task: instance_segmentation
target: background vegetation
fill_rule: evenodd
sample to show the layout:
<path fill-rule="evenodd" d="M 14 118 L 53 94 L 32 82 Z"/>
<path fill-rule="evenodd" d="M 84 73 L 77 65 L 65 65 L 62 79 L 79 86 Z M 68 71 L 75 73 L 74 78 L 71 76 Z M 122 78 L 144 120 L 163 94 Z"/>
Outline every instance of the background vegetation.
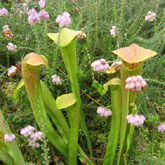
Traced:
<path fill-rule="evenodd" d="M 90 134 L 94 153 L 94 161 L 98 164 L 102 164 L 106 147 L 110 122 L 110 117 L 106 118 L 99 117 L 96 112 L 99 103 L 111 109 L 109 92 L 102 96 L 100 94 L 93 85 L 93 80 L 97 80 L 100 84 L 104 84 L 107 80 L 106 75 L 94 74 L 90 65 L 93 61 L 104 57 L 110 64 L 118 58 L 110 51 L 123 47 L 128 46 L 135 43 L 145 48 L 155 50 L 158 54 L 157 56 L 148 60 L 144 63 L 143 76 L 147 81 L 148 85 L 146 90 L 139 93 L 137 98 L 138 112 L 146 117 L 145 126 L 135 129 L 134 137 L 128 157 L 128 164 L 133 165 L 151 164 L 156 165 L 164 164 L 165 146 L 165 138 L 164 134 L 158 132 L 158 126 L 165 121 L 165 104 L 164 95 L 165 97 L 164 84 L 165 72 L 164 68 L 165 64 L 164 51 L 164 29 L 165 25 L 164 18 L 164 11 L 165 3 L 161 0 L 68 0 L 63 0 L 57 1 L 51 0 L 47 0 L 45 10 L 50 14 L 50 19 L 34 26 L 28 23 L 28 14 L 24 10 L 21 1 L 16 4 L 14 0 L 9 2 L 0 1 L 0 9 L 4 7 L 9 10 L 9 14 L 6 18 L 0 16 L 0 106 L 5 116 L 6 120 L 17 137 L 17 141 L 23 152 L 26 160 L 37 162 L 38 161 L 44 161 L 43 148 L 39 149 L 31 149 L 23 138 L 19 134 L 20 129 L 28 125 L 37 126 L 24 88 L 19 91 L 19 103 L 13 99 L 13 92 L 21 79 L 21 73 L 19 72 L 14 76 L 10 78 L 7 75 L 7 68 L 18 63 L 29 52 L 39 52 L 47 57 L 49 62 L 49 70 L 42 69 L 42 78 L 52 92 L 55 98 L 60 95 L 70 91 L 69 81 L 66 75 L 67 73 L 60 52 L 59 47 L 47 37 L 46 33 L 50 32 L 54 33 L 59 31 L 59 27 L 55 20 L 58 15 L 65 11 L 69 12 L 71 16 L 72 24 L 68 27 L 75 30 L 81 30 L 86 33 L 87 38 L 82 40 L 77 40 L 77 56 L 79 80 L 82 91 L 81 95 L 86 116 L 86 120 Z M 56 156 L 62 155 L 48 143 L 50 162 L 53 163 Z M 5 39 L 3 35 L 3 25 L 9 25 L 13 35 L 12 39 Z M 57 86 L 52 83 L 51 75 L 58 74 L 61 78 L 63 82 L 63 86 Z M 145 21 L 145 17 L 149 11 L 153 11 L 157 14 L 155 22 Z M 8 52 L 6 47 L 9 41 L 17 45 L 17 53 Z M 87 147 L 83 133 L 80 128 L 80 136 L 79 141 L 83 149 L 87 152 Z M 28 9 L 35 8 L 38 12 L 40 9 L 37 0 L 33 0 L 28 5 Z M 118 30 L 116 38 L 113 38 L 110 33 L 111 26 L 116 26 Z M 20 16 L 20 11 L 24 12 Z"/>

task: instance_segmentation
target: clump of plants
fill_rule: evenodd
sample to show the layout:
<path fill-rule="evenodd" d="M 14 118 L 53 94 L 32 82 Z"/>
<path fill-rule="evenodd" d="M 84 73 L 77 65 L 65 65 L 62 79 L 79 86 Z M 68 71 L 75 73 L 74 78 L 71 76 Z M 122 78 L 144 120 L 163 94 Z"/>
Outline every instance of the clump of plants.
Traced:
<path fill-rule="evenodd" d="M 0 82 L 2 86 L 0 90 L 1 99 L 0 108 L 0 160 L 6 164 L 67 164 L 71 165 L 82 164 L 118 164 L 143 164 L 152 162 L 163 165 L 163 155 L 164 149 L 163 144 L 165 125 L 163 118 L 163 78 L 157 74 L 163 64 L 161 54 L 163 49 L 162 27 L 163 27 L 162 2 L 143 2 L 115 1 L 109 2 L 100 0 L 94 3 L 90 1 L 67 1 L 60 3 L 47 0 L 19 2 L 19 0 L 0 3 L 0 20 L 3 24 L 0 39 L 3 53 L 0 64 Z M 155 5 L 152 11 L 148 7 Z M 108 10 L 102 12 L 103 7 Z M 160 71 L 161 76 L 164 73 Z"/>

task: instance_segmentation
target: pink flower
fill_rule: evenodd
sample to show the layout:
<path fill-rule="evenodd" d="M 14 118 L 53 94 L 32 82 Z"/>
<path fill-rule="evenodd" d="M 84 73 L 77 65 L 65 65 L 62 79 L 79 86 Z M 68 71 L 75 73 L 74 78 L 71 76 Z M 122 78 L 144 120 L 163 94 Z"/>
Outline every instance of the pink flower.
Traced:
<path fill-rule="evenodd" d="M 38 14 L 37 13 L 37 11 L 33 8 L 28 11 L 28 15 Z"/>
<path fill-rule="evenodd" d="M 40 8 L 44 8 L 45 6 L 45 0 L 40 0 L 39 2 Z"/>
<path fill-rule="evenodd" d="M 108 62 L 104 59 L 99 59 L 101 60 L 94 61 L 91 65 L 91 66 L 94 70 L 96 72 L 102 73 L 106 73 L 106 70 L 107 72 L 110 68 L 109 64 L 106 63 Z"/>
<path fill-rule="evenodd" d="M 135 127 L 136 126 L 143 125 L 144 121 L 145 121 L 145 117 L 142 115 L 135 115 L 134 122 Z"/>
<path fill-rule="evenodd" d="M 112 115 L 112 111 L 111 110 L 100 106 L 100 107 L 97 108 L 97 113 L 101 116 L 103 116 L 107 117 Z"/>
<path fill-rule="evenodd" d="M 8 10 L 4 8 L 0 9 L 0 16 L 4 16 L 4 17 L 8 15 Z"/>
<path fill-rule="evenodd" d="M 5 143 L 10 142 L 11 142 L 16 138 L 14 134 L 6 134 L 4 135 Z"/>
<path fill-rule="evenodd" d="M 39 12 L 39 17 L 43 19 L 49 19 L 49 15 L 48 12 L 47 12 L 44 10 L 43 10 Z"/>
<path fill-rule="evenodd" d="M 143 77 L 139 75 L 137 76 L 128 77 L 125 82 L 126 82 L 125 88 L 128 89 L 129 89 L 133 92 L 136 92 L 134 91 L 139 92 L 142 90 L 140 89 L 145 89 L 147 85 L 146 81 L 142 78 Z"/>
<path fill-rule="evenodd" d="M 43 135 L 43 133 L 39 131 L 39 132 L 32 133 L 30 137 L 32 141 L 37 141 L 42 139 Z"/>
<path fill-rule="evenodd" d="M 135 115 L 129 114 L 131 115 L 127 115 L 126 119 L 128 120 L 128 124 L 129 123 L 132 125 L 138 126 L 143 125 L 144 121 L 145 121 L 145 117 L 142 115 Z"/>
<path fill-rule="evenodd" d="M 103 107 L 98 107 L 97 109 L 97 113 L 102 116 L 103 116 L 105 112 L 105 108 Z"/>
<path fill-rule="evenodd" d="M 66 27 L 70 26 L 68 25 L 71 24 L 70 14 L 66 12 L 65 12 L 61 15 L 60 15 L 56 18 L 56 22 L 60 24 L 58 25 L 61 27 L 67 26 Z"/>
<path fill-rule="evenodd" d="M 41 21 L 39 16 L 37 12 L 36 14 L 29 15 L 28 18 L 29 24 L 33 25 L 34 24 L 40 23 Z"/>
<path fill-rule="evenodd" d="M 159 125 L 158 130 L 160 132 L 164 132 L 165 130 L 165 123 L 163 123 Z"/>

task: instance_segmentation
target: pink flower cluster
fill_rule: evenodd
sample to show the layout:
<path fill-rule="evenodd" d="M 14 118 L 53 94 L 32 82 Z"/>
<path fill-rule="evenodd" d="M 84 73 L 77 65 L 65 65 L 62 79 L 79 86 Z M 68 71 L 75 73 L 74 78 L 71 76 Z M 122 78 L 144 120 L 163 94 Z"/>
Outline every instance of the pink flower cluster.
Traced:
<path fill-rule="evenodd" d="M 8 15 L 8 10 L 4 8 L 0 9 L 0 16 L 3 16 L 4 17 Z"/>
<path fill-rule="evenodd" d="M 29 125 L 30 126 L 24 127 L 26 128 L 21 129 L 20 134 L 24 136 L 25 137 L 29 137 L 28 142 L 29 142 L 29 146 L 34 147 L 32 148 L 36 147 L 39 148 L 40 144 L 37 142 L 42 139 L 43 135 L 44 136 L 42 132 L 38 131 L 40 132 L 34 132 L 35 128 Z"/>
<path fill-rule="evenodd" d="M 41 145 L 37 142 L 40 140 L 42 140 L 43 136 L 44 136 L 42 132 L 39 131 L 39 132 L 32 133 L 30 137 L 30 139 L 28 139 L 29 145 L 30 146 L 33 148 L 37 147 L 38 149 L 40 146 Z"/>
<path fill-rule="evenodd" d="M 28 16 L 29 14 L 28 18 L 29 24 L 33 25 L 34 24 L 40 23 L 41 21 L 39 15 L 35 9 L 33 7 L 30 11 L 29 9 Z"/>
<path fill-rule="evenodd" d="M 108 63 L 107 65 L 107 61 L 104 59 L 99 59 L 101 60 L 97 60 L 92 63 L 91 66 L 94 70 L 96 72 L 102 73 L 106 73 L 106 71 L 110 70 L 110 67 Z"/>
<path fill-rule="evenodd" d="M 148 10 L 148 14 L 145 18 L 145 21 L 153 22 L 155 20 L 156 14 L 156 13 L 149 11 Z"/>
<path fill-rule="evenodd" d="M 6 46 L 9 52 L 10 51 L 16 53 L 17 46 L 10 42 L 10 44 L 9 42 L 7 46 Z"/>
<path fill-rule="evenodd" d="M 125 88 L 128 89 L 129 89 L 133 92 L 136 92 L 134 91 L 139 92 L 142 90 L 140 89 L 145 89 L 147 85 L 146 81 L 144 80 L 142 76 L 138 75 L 136 76 L 128 77 L 126 80 L 126 84 Z"/>
<path fill-rule="evenodd" d="M 34 24 L 40 23 L 41 22 L 40 18 L 42 19 L 46 19 L 44 20 L 49 19 L 49 15 L 48 12 L 47 12 L 44 10 L 43 10 L 38 13 L 37 12 L 33 7 L 32 9 L 28 11 L 28 16 L 29 14 L 28 18 L 29 24 L 33 25 Z"/>
<path fill-rule="evenodd" d="M 10 142 L 11 142 L 16 138 L 14 134 L 6 134 L 4 135 L 5 143 Z"/>
<path fill-rule="evenodd" d="M 69 25 L 70 24 L 71 24 L 70 14 L 68 12 L 64 12 L 63 14 L 58 16 L 56 19 L 56 23 L 59 23 L 59 25 L 61 28 L 65 26 L 68 27 Z"/>
<path fill-rule="evenodd" d="M 30 126 L 24 127 L 26 128 L 21 129 L 20 134 L 24 136 L 25 137 L 27 137 L 31 135 L 35 129 L 35 128 L 29 125 Z"/>
<path fill-rule="evenodd" d="M 39 12 L 39 17 L 42 19 L 46 19 L 44 20 L 49 19 L 49 15 L 48 12 L 47 12 L 44 10 L 43 10 Z"/>
<path fill-rule="evenodd" d="M 112 29 L 110 30 L 111 36 L 113 36 L 115 39 L 117 31 L 117 30 L 116 26 L 112 26 Z"/>
<path fill-rule="evenodd" d="M 56 75 L 52 75 L 52 82 L 55 83 L 57 84 L 55 85 L 62 85 L 62 82 L 59 76 L 55 74 Z"/>
<path fill-rule="evenodd" d="M 163 123 L 159 125 L 158 130 L 160 132 L 164 132 L 165 130 L 165 123 Z"/>
<path fill-rule="evenodd" d="M 129 115 L 125 118 L 129 121 L 127 122 L 130 123 L 132 125 L 138 126 L 143 124 L 145 120 L 145 117 L 142 115 L 133 115 L 131 114 Z"/>
<path fill-rule="evenodd" d="M 97 113 L 101 116 L 103 116 L 107 117 L 112 115 L 112 111 L 111 110 L 100 106 L 100 107 L 97 108 Z"/>
<path fill-rule="evenodd" d="M 45 6 L 45 0 L 40 0 L 39 2 L 40 8 L 44 8 Z"/>

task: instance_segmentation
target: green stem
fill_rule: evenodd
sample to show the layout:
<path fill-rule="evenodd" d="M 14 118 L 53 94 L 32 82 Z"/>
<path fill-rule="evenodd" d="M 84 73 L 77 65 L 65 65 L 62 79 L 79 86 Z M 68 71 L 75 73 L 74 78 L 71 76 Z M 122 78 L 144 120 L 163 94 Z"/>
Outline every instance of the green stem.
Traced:
<path fill-rule="evenodd" d="M 70 129 L 62 112 L 60 111 L 62 110 L 57 109 L 56 102 L 54 99 L 54 98 L 51 93 L 47 87 L 44 83 L 43 81 L 40 81 L 42 92 L 42 94 L 45 106 L 48 113 L 51 118 L 56 126 L 65 142 L 66 143 L 68 144 L 68 138 L 70 133 Z"/>
<path fill-rule="evenodd" d="M 60 133 L 63 139 L 64 139 L 67 144 L 69 143 L 70 133 L 70 129 L 66 121 L 64 116 L 61 111 L 62 110 L 57 109 L 56 103 L 51 93 L 44 83 L 41 81 L 40 80 L 42 90 L 43 98 L 46 109 L 49 115 L 53 121 Z M 78 147 L 78 151 L 79 159 L 82 161 L 86 160 L 87 164 L 92 165 L 94 164 L 83 151 L 79 145 Z"/>
<path fill-rule="evenodd" d="M 37 32 L 37 29 L 34 23 L 33 27 L 34 25 L 34 30 L 37 43 L 37 51 L 36 52 L 40 54 L 40 44 Z"/>
<path fill-rule="evenodd" d="M 66 109 L 69 120 L 70 126 L 70 130 L 69 147 L 69 163 L 67 164 L 72 165 L 76 165 L 77 163 L 77 158 L 78 142 L 78 137 L 79 127 L 80 115 L 80 111 L 78 110 L 80 107 L 78 103 L 75 103 L 75 104 L 71 106 Z"/>
<path fill-rule="evenodd" d="M 135 102 L 136 94 L 136 92 L 131 92 L 131 91 L 126 89 L 125 86 L 125 81 L 127 78 L 128 77 L 135 75 L 141 75 L 142 69 L 142 62 L 138 67 L 133 70 L 129 70 L 124 64 L 122 64 L 121 69 L 121 86 L 122 104 L 122 112 L 120 135 L 120 143 L 119 147 L 118 158 L 117 165 L 122 164 L 123 164 L 123 154 L 125 151 L 126 144 L 127 130 L 127 122 L 126 118 L 127 116 L 130 112 L 130 106 L 129 108 L 130 103 Z"/>
<path fill-rule="evenodd" d="M 74 93 L 78 102 L 80 105 L 80 125 L 87 139 L 87 142 L 89 150 L 91 156 L 93 156 L 92 147 L 88 131 L 87 126 L 85 120 L 85 116 L 83 108 L 82 103 L 80 96 L 80 91 L 78 79 L 77 72 L 77 67 L 76 54 L 75 39 L 73 39 L 73 40 L 69 45 L 65 47 L 61 47 L 61 50 L 62 54 L 65 64 L 66 67 L 68 72 L 71 85 L 72 93 Z"/>
<path fill-rule="evenodd" d="M 48 51 L 47 46 L 47 20 L 45 20 L 44 23 L 44 44 L 45 50 L 45 54 L 47 54 L 47 49 Z"/>
<path fill-rule="evenodd" d="M 26 90 L 32 107 L 35 118 L 38 124 L 41 129 L 44 127 L 44 128 L 46 135 L 50 141 L 61 153 L 67 157 L 68 157 L 68 147 L 64 140 L 60 137 L 54 129 L 48 117 L 46 112 L 41 90 L 40 83 L 40 69 L 39 65 L 44 64 L 44 63 L 38 61 L 41 60 L 45 60 L 43 56 L 38 55 L 34 53 L 29 53 L 31 54 L 26 55 L 22 62 L 22 74 L 25 85 Z M 43 125 L 41 122 L 42 119 Z"/>
<path fill-rule="evenodd" d="M 10 64 L 9 59 L 9 53 L 8 51 L 6 55 L 7 61 L 7 68 L 9 68 L 9 62 Z"/>
<path fill-rule="evenodd" d="M 106 152 L 104 159 L 104 165 L 113 165 L 113 164 L 115 157 L 117 147 L 118 143 L 120 127 L 121 115 L 121 90 L 120 86 L 114 87 L 116 86 L 111 86 L 111 97 L 112 111 L 111 124 L 107 147 Z"/>
<path fill-rule="evenodd" d="M 124 158 L 124 163 L 127 164 L 126 162 L 127 154 L 131 144 L 134 131 L 135 126 L 134 125 L 130 125 L 129 123 L 128 127 L 128 131 L 127 129 L 128 135 L 127 133 L 126 147 L 126 151 L 124 155 L 123 154 Z M 135 105 L 134 103 L 130 105 L 130 108 L 131 114 L 135 115 L 137 110 L 136 103 Z"/>

